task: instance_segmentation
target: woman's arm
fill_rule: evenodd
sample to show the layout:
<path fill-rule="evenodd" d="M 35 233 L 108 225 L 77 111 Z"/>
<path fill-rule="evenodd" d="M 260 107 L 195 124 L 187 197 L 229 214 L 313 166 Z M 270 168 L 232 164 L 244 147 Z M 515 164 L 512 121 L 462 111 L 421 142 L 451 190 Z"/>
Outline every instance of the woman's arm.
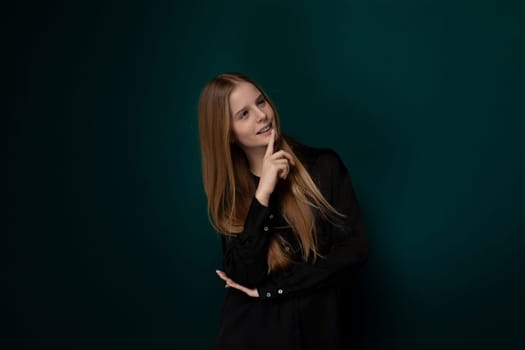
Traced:
<path fill-rule="evenodd" d="M 281 150 L 274 153 L 274 145 L 277 135 L 273 127 L 262 163 L 260 179 L 246 218 L 243 231 L 239 234 L 229 237 L 222 236 L 223 250 L 223 267 L 227 275 L 238 283 L 248 287 L 253 287 L 261 283 L 268 275 L 267 259 L 269 243 L 269 218 L 271 207 L 271 196 L 279 179 L 286 179 L 290 170 L 290 166 L 296 166 L 293 158 L 289 153 Z"/>
<path fill-rule="evenodd" d="M 340 272 L 349 268 L 360 266 L 366 262 L 368 255 L 368 246 L 358 203 L 348 170 L 336 152 L 330 151 L 321 156 L 318 165 L 321 172 L 321 181 L 330 181 L 327 185 L 322 187 L 325 196 L 336 209 L 347 216 L 340 227 L 330 224 L 320 226 L 318 235 L 325 237 L 331 237 L 333 244 L 326 255 L 318 258 L 314 264 L 301 263 L 295 265 L 286 273 L 278 274 L 279 278 L 268 278 L 261 284 L 257 285 L 258 293 L 261 298 L 269 298 L 280 297 L 304 292 L 321 287 L 327 283 Z"/>
<path fill-rule="evenodd" d="M 225 236 L 221 235 L 223 252 L 223 268 L 225 273 L 236 282 L 247 287 L 252 287 L 262 283 L 262 282 L 268 275 L 267 257 L 268 251 L 269 237 L 268 232 L 269 216 L 271 208 L 260 203 L 255 196 L 252 200 L 245 222 L 243 232 L 230 236 Z"/>
<path fill-rule="evenodd" d="M 245 220 L 243 232 L 230 236 L 225 236 L 221 235 L 222 242 L 223 262 L 223 268 L 225 273 L 236 282 L 247 287 L 252 287 L 262 283 L 263 280 L 268 277 L 268 265 L 267 261 L 269 240 L 269 218 L 271 207 L 262 205 L 255 196 L 252 201 Z"/>

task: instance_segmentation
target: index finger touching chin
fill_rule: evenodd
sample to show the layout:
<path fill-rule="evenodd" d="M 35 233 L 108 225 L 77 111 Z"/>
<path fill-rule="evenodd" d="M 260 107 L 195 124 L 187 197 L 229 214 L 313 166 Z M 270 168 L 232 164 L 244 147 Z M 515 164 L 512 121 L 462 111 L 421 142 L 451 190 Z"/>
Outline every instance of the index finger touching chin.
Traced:
<path fill-rule="evenodd" d="M 275 128 L 273 127 L 272 126 L 270 137 L 269 143 L 268 143 L 266 151 L 266 156 L 273 154 L 274 150 L 274 144 L 276 136 Z"/>

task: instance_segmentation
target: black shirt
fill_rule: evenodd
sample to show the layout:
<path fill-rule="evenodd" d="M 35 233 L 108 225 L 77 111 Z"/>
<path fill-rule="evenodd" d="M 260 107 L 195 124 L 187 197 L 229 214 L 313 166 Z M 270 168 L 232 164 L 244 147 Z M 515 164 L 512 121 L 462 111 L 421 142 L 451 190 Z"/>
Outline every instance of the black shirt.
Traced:
<path fill-rule="evenodd" d="M 324 349 L 329 350 L 346 349 L 349 343 L 348 336 L 351 332 L 345 319 L 347 295 L 342 287 L 350 278 L 351 269 L 363 264 L 367 258 L 367 244 L 357 201 L 348 171 L 340 157 L 334 150 L 295 145 L 294 151 L 305 167 L 327 201 L 337 210 L 347 216 L 338 226 L 317 217 L 317 229 L 321 255 L 314 263 L 298 263 L 284 271 L 267 273 L 267 254 L 270 235 L 280 234 L 284 239 L 283 247 L 299 261 L 302 253 L 294 232 L 290 231 L 279 211 L 279 199 L 276 193 L 272 194 L 268 206 L 264 206 L 254 196 L 247 215 L 242 233 L 231 237 L 222 236 L 223 250 L 223 269 L 228 276 L 241 285 L 258 290 L 259 298 L 250 297 L 238 290 L 229 287 L 220 317 L 215 349 L 233 349 L 254 350 L 260 349 L 285 350 Z M 254 175 L 254 182 L 260 179 Z"/>

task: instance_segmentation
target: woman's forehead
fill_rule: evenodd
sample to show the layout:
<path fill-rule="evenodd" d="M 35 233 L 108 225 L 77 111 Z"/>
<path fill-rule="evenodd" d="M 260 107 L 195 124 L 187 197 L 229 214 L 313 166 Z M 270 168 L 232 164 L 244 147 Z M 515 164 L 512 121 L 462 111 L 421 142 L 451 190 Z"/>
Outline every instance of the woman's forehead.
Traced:
<path fill-rule="evenodd" d="M 254 102 L 260 96 L 261 92 L 252 84 L 248 82 L 242 82 L 237 84 L 231 93 L 229 98 L 232 109 L 235 110 L 242 108 L 249 104 Z"/>

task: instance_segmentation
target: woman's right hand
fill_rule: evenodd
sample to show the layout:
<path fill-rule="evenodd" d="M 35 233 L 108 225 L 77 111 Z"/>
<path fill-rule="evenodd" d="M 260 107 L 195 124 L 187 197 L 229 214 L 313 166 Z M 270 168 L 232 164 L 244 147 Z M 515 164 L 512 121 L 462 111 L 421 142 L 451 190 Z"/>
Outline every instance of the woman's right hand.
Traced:
<path fill-rule="evenodd" d="M 290 171 L 290 165 L 295 166 L 295 163 L 290 153 L 281 150 L 274 153 L 274 145 L 276 137 L 276 133 L 274 128 L 272 128 L 269 142 L 264 156 L 259 184 L 255 195 L 261 204 L 268 206 L 270 194 L 271 196 L 279 179 L 286 179 Z"/>

